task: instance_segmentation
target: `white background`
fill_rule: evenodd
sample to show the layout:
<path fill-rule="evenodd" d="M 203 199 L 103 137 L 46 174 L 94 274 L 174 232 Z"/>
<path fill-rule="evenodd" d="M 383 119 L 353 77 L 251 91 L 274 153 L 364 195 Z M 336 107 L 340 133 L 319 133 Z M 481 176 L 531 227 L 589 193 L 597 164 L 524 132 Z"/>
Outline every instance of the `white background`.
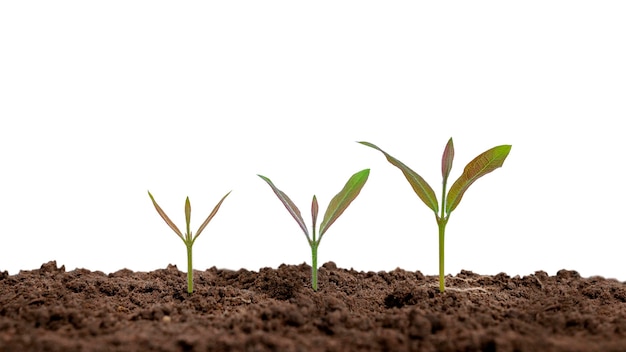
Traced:
<path fill-rule="evenodd" d="M 538 1 L 510 2 L 492 1 L 431 3 L 396 1 L 244 1 L 212 2 L 61 1 L 36 3 L 2 2 L 0 10 L 0 269 L 15 274 L 54 259 L 68 270 L 82 268 L 111 272 L 124 268 L 147 272 L 174 264 L 186 272 L 185 247 L 153 209 L 147 189 L 182 230 L 184 226 L 184 199 L 190 196 L 194 232 L 224 194 L 233 191 L 194 246 L 194 268 L 256 269 L 310 261 L 310 250 L 299 227 L 258 174 L 265 175 L 294 200 L 310 223 L 310 199 L 316 193 L 322 211 L 354 172 L 371 167 L 371 176 L 357 199 L 325 235 L 319 250 L 319 264 L 333 260 L 340 267 L 366 271 L 404 269 L 437 275 L 437 228 L 433 212 L 418 199 L 399 170 L 387 163 L 382 154 L 354 141 L 371 141 L 414 169 L 429 182 L 440 198 L 442 151 L 449 137 L 454 137 L 456 156 L 450 183 L 460 175 L 466 163 L 484 150 L 503 143 L 514 145 L 504 166 L 474 183 L 450 218 L 446 239 L 446 273 L 457 274 L 462 268 L 483 274 L 527 275 L 542 269 L 552 275 L 564 268 L 578 271 L 584 276 L 598 275 L 626 280 L 624 264 L 624 120 L 626 108 L 626 13 L 623 2 Z"/>

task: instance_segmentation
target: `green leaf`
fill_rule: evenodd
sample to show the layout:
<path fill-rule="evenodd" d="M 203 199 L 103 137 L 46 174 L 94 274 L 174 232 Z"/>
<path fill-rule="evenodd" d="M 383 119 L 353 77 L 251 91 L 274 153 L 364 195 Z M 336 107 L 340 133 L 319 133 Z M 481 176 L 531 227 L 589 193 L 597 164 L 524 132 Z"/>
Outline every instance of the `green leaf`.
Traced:
<path fill-rule="evenodd" d="M 355 198 L 357 197 L 368 178 L 370 170 L 369 169 L 365 169 L 353 174 L 344 187 L 330 202 L 328 206 L 322 222 L 320 226 L 320 238 L 336 220 L 346 209 Z"/>
<path fill-rule="evenodd" d="M 232 191 L 229 191 L 226 195 L 222 197 L 222 198 L 217 204 L 212 211 L 205 221 L 202 223 L 193 239 L 195 242 L 195 240 L 200 234 L 212 219 L 215 216 L 219 209 L 221 205 L 226 198 Z"/>
<path fill-rule="evenodd" d="M 181 232 L 165 213 L 157 203 L 154 198 L 148 190 L 148 193 L 152 201 L 155 208 L 158 213 L 172 230 L 184 241 L 185 241 L 185 239 L 182 234 Z"/>
<path fill-rule="evenodd" d="M 489 173 L 502 166 L 511 149 L 511 145 L 501 145 L 488 150 L 478 156 L 467 164 L 462 175 L 457 179 L 448 192 L 446 204 L 446 211 L 448 215 L 458 206 L 466 190 L 479 178 Z"/>
<path fill-rule="evenodd" d="M 454 154 L 454 149 L 453 142 L 452 138 L 450 138 L 444 150 L 442 158 L 442 175 L 444 184 L 446 183 L 453 164 Z"/>
<path fill-rule="evenodd" d="M 292 216 L 296 221 L 303 231 L 309 240 L 310 238 L 308 230 L 299 210 L 286 194 L 281 191 L 274 185 L 270 179 L 261 175 L 257 175 L 261 178 L 267 182 L 279 199 L 283 204 Z"/>
<path fill-rule="evenodd" d="M 187 197 L 185 203 L 185 210 L 186 228 L 187 232 L 186 233 L 186 239 L 189 240 L 190 240 L 191 233 L 190 230 L 190 224 L 191 208 L 190 204 L 189 197 Z"/>
<path fill-rule="evenodd" d="M 420 199 L 431 209 L 437 214 L 439 208 L 436 196 L 433 190 L 427 182 L 419 175 L 404 164 L 376 146 L 376 145 L 366 142 L 357 142 L 359 143 L 373 148 L 382 152 L 390 163 L 400 169 Z"/>

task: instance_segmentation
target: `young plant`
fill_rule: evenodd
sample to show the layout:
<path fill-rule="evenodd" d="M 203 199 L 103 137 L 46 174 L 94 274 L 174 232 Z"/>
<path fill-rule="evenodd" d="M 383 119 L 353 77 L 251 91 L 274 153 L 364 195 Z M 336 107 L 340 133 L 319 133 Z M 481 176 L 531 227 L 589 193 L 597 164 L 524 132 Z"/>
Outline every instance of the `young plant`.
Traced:
<path fill-rule="evenodd" d="M 479 178 L 502 166 L 511 149 L 511 145 L 503 145 L 495 147 L 484 152 L 468 163 L 462 174 L 454 183 L 446 195 L 446 189 L 448 177 L 451 170 L 454 156 L 454 150 L 452 138 L 450 138 L 444 150 L 442 158 L 442 173 L 443 179 L 441 208 L 439 208 L 438 201 L 434 191 L 426 181 L 414 171 L 404 164 L 373 144 L 366 142 L 357 142 L 375 149 L 383 153 L 387 160 L 393 165 L 400 169 L 418 196 L 435 214 L 439 231 L 439 284 L 440 292 L 444 292 L 445 287 L 444 276 L 444 248 L 445 228 L 451 213 L 459 204 L 466 190 Z"/>
<path fill-rule="evenodd" d="M 187 275 L 188 294 L 193 293 L 193 277 L 192 254 L 192 247 L 196 239 L 216 214 L 224 200 L 231 192 L 228 192 L 219 202 L 207 218 L 198 229 L 194 237 L 190 229 L 190 221 L 191 209 L 189 197 L 186 198 L 185 207 L 186 229 L 186 233 L 183 235 L 177 227 L 169 218 L 157 203 L 149 191 L 148 192 L 150 197 L 156 210 L 167 224 L 182 240 L 185 244 L 187 252 L 187 267 L 188 265 Z"/>
<path fill-rule="evenodd" d="M 313 196 L 311 208 L 312 220 L 312 237 L 310 234 L 299 210 L 289 197 L 275 186 L 270 179 L 261 175 L 257 175 L 265 181 L 266 181 L 304 232 L 310 246 L 312 254 L 312 270 L 311 277 L 312 287 L 315 292 L 318 288 L 317 275 L 318 270 L 317 263 L 317 252 L 321 239 L 328 229 L 347 208 L 353 200 L 357 197 L 368 178 L 370 170 L 365 169 L 354 174 L 348 181 L 342 190 L 330 201 L 319 229 L 319 237 L 317 237 L 316 224 L 318 212 L 318 203 L 315 195 Z"/>

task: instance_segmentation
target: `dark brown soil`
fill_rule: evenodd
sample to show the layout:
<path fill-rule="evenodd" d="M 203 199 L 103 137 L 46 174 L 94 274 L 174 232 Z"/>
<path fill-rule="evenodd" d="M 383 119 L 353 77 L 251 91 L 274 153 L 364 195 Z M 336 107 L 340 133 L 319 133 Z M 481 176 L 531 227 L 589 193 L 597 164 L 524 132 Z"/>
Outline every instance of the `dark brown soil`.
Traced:
<path fill-rule="evenodd" d="M 483 276 L 467 271 L 446 279 L 447 291 L 439 294 L 437 277 L 397 269 L 391 272 L 360 272 L 338 268 L 331 261 L 320 268 L 320 290 L 315 292 L 309 287 L 310 269 L 308 265 L 282 265 L 278 269 L 264 268 L 260 272 L 211 269 L 195 272 L 195 292 L 191 295 L 186 294 L 186 275 L 174 266 L 148 273 L 123 270 L 108 275 L 83 269 L 66 272 L 54 262 L 48 262 L 38 270 L 24 271 L 12 276 L 0 272 L 0 351 L 366 351 L 626 351 L 626 286 L 620 282 L 599 277 L 581 278 L 577 272 L 562 270 L 552 277 L 541 271 L 522 277 L 510 277 L 505 274 Z"/>

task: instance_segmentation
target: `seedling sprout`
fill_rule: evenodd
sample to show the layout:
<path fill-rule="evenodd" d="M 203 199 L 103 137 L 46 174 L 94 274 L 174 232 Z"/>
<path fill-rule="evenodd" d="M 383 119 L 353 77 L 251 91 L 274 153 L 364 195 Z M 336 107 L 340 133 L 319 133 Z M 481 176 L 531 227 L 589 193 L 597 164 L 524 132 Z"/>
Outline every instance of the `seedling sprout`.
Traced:
<path fill-rule="evenodd" d="M 275 186 L 270 179 L 261 175 L 257 175 L 267 182 L 277 196 L 298 224 L 304 233 L 310 246 L 312 254 L 312 266 L 311 279 L 313 291 L 317 291 L 318 287 L 317 272 L 318 274 L 317 259 L 317 252 L 321 239 L 328 229 L 347 208 L 353 200 L 357 197 L 368 178 L 370 170 L 365 169 L 354 174 L 348 181 L 342 190 L 330 201 L 319 229 L 319 238 L 317 237 L 316 224 L 318 213 L 318 203 L 315 195 L 313 196 L 311 208 L 312 220 L 312 237 L 310 234 L 299 210 L 289 197 Z"/>
<path fill-rule="evenodd" d="M 451 213 L 459 204 L 466 190 L 479 178 L 502 166 L 511 149 L 511 145 L 505 145 L 497 146 L 484 152 L 468 163 L 462 174 L 451 187 L 446 198 L 446 189 L 448 177 L 451 170 L 454 156 L 454 150 L 452 138 L 450 138 L 444 150 L 442 158 L 442 175 L 443 179 L 441 208 L 439 208 L 438 201 L 434 191 L 426 181 L 414 171 L 404 164 L 373 144 L 366 142 L 357 142 L 375 149 L 383 153 L 387 160 L 393 165 L 400 169 L 418 196 L 430 209 L 434 211 L 438 226 L 439 234 L 439 286 L 440 292 L 444 292 L 445 288 L 444 267 L 444 250 L 445 228 Z"/>
<path fill-rule="evenodd" d="M 193 293 L 193 276 L 192 253 L 192 247 L 197 238 L 215 215 L 219 209 L 224 199 L 232 192 L 228 192 L 219 202 L 207 218 L 198 229 L 194 237 L 190 229 L 190 221 L 191 209 L 189 197 L 186 198 L 185 207 L 186 229 L 185 236 L 169 218 L 157 203 L 149 191 L 148 192 L 150 197 L 156 210 L 167 224 L 182 240 L 185 244 L 187 252 L 187 267 L 188 265 L 187 275 L 188 294 Z"/>

